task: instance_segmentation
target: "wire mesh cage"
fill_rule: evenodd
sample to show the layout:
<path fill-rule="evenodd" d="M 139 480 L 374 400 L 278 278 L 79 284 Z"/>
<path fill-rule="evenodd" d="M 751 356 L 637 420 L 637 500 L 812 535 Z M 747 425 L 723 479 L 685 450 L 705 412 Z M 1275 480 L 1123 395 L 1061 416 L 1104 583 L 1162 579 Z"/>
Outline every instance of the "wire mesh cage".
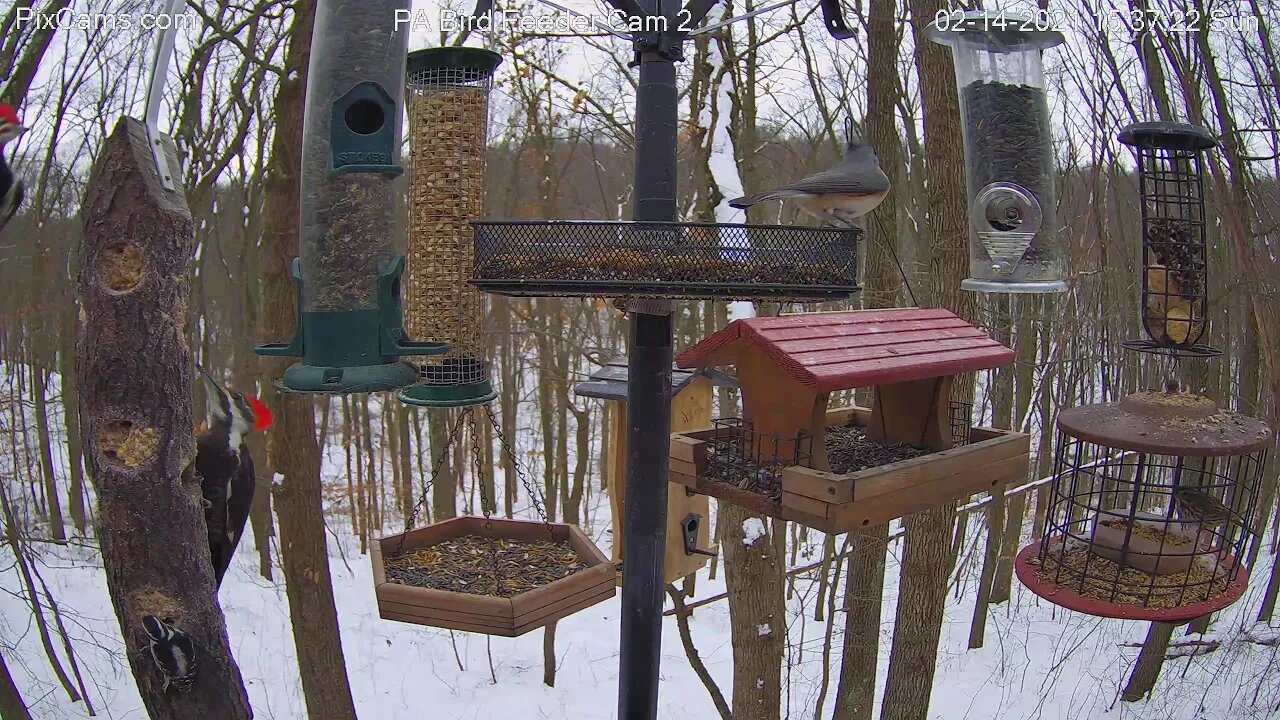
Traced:
<path fill-rule="evenodd" d="M 751 422 L 741 417 L 713 419 L 714 436 L 707 453 L 706 476 L 767 497 L 777 505 L 782 501 L 782 471 L 789 466 L 807 466 L 812 457 L 812 437 L 802 432 L 793 437 L 783 437 L 757 432 Z"/>
<path fill-rule="evenodd" d="M 1134 149 L 1137 165 L 1142 224 L 1142 254 L 1141 301 L 1143 326 L 1148 339 L 1127 342 L 1125 346 L 1137 351 L 1180 356 L 1215 356 L 1221 351 L 1201 344 L 1208 325 L 1207 268 L 1202 170 L 1202 154 L 1218 144 L 1208 129 L 1193 125 L 1163 122 L 1145 122 L 1127 126 L 1118 135 L 1119 140 Z"/>
<path fill-rule="evenodd" d="M 473 222 L 476 260 L 474 285 L 489 293 L 518 296 L 721 299 L 818 302 L 847 298 L 857 291 L 857 246 L 863 232 L 857 228 L 820 228 L 754 225 L 604 221 Z"/>
<path fill-rule="evenodd" d="M 970 444 L 973 426 L 972 417 L 972 404 L 955 400 L 950 400 L 948 408 L 948 416 L 953 446 L 960 446 Z"/>
<path fill-rule="evenodd" d="M 447 47 L 417 51 L 409 55 L 406 80 L 408 113 L 411 133 L 406 327 L 413 336 L 450 344 L 450 352 L 425 358 L 420 368 L 422 382 L 399 393 L 401 400 L 414 405 L 460 407 L 487 402 L 495 397 L 483 334 L 483 301 L 480 291 L 469 283 L 475 263 L 469 224 L 483 215 L 488 104 L 494 73 L 502 58 L 494 52 L 475 48 Z"/>
<path fill-rule="evenodd" d="M 1118 402 L 1074 408 L 1060 412 L 1055 467 L 1043 537 L 1019 553 L 1018 577 L 1035 593 L 1063 607 L 1097 616 L 1170 622 L 1189 621 L 1236 602 L 1246 586 L 1251 549 L 1261 536 L 1260 500 L 1263 465 L 1273 434 L 1264 422 L 1230 412 L 1221 412 L 1208 399 L 1182 392 L 1139 392 Z"/>

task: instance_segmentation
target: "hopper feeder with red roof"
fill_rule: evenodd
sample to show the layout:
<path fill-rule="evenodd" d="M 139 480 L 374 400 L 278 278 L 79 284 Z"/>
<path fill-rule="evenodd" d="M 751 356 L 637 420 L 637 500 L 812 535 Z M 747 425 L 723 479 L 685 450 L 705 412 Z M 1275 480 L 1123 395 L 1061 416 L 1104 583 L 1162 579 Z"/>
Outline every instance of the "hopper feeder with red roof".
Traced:
<path fill-rule="evenodd" d="M 737 320 L 677 356 L 680 368 L 737 367 L 743 417 L 716 420 L 712 428 L 672 434 L 670 479 L 700 493 L 829 532 L 842 532 L 904 516 L 1025 478 L 1029 467 L 1029 435 L 979 426 L 968 430 L 967 442 L 955 443 L 948 416 L 952 379 L 956 375 L 1012 365 L 1015 352 L 947 310 L 916 308 L 805 314 Z M 827 408 L 831 392 L 873 387 L 872 407 Z"/>

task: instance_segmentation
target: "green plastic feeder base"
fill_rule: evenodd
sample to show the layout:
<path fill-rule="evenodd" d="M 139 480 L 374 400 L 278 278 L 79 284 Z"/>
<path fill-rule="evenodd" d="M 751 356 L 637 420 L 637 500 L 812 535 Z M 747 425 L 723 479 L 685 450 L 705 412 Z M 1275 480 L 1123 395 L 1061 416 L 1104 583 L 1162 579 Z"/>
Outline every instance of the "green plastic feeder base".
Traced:
<path fill-rule="evenodd" d="M 395 390 L 410 385 L 417 380 L 418 370 L 407 362 L 397 361 L 383 364 L 349 367 L 330 367 L 316 366 L 300 363 L 293 365 L 287 369 L 278 387 L 285 392 L 334 394 L 351 393 L 369 393 Z"/>
<path fill-rule="evenodd" d="M 489 379 L 478 382 L 458 385 L 434 385 L 420 384 L 405 388 L 397 394 L 400 401 L 409 405 L 442 408 L 460 408 L 483 404 L 495 400 L 497 393 Z"/>

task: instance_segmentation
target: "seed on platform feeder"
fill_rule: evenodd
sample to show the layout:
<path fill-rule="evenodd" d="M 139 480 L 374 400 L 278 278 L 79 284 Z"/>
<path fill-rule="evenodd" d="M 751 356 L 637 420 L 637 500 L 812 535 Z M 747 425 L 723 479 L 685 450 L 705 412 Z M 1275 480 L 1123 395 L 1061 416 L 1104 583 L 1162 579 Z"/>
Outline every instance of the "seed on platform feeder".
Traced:
<path fill-rule="evenodd" d="M 451 539 L 430 547 L 384 557 L 384 569 L 387 581 L 415 587 L 507 598 L 541 587 L 585 569 L 587 565 L 569 543 L 538 540 L 488 539 L 474 534 Z"/>

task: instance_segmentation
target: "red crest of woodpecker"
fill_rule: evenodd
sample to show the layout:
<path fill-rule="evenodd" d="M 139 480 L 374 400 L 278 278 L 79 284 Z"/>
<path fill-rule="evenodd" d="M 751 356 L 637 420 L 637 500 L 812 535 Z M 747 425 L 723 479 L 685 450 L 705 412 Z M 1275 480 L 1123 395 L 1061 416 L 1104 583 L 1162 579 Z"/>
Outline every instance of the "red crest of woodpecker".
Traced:
<path fill-rule="evenodd" d="M 0 104 L 0 232 L 15 213 L 24 198 L 23 184 L 11 167 L 5 157 L 4 149 L 7 144 L 21 135 L 27 129 L 22 124 L 14 108 L 5 104 Z"/>

